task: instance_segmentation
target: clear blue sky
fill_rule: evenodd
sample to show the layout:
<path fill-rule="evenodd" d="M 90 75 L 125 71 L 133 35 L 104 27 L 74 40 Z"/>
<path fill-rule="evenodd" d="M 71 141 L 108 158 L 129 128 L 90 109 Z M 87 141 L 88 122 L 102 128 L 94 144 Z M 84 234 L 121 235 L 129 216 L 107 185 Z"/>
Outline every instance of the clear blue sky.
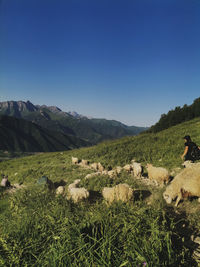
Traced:
<path fill-rule="evenodd" d="M 192 103 L 195 98 L 200 97 L 200 0 L 59 0 L 0 0 L 0 101 L 15 100 L 29 100 L 34 104 L 56 105 L 65 111 L 74 110 L 84 115 L 88 115 L 99 118 L 116 119 L 129 125 L 150 126 L 158 121 L 162 113 L 166 113 L 174 107 Z"/>

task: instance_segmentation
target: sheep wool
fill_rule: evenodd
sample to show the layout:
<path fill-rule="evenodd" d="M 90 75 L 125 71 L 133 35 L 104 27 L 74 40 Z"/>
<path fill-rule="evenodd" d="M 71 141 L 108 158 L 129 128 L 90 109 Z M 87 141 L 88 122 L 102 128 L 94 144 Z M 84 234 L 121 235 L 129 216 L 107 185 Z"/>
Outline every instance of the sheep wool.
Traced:
<path fill-rule="evenodd" d="M 200 165 L 200 162 L 195 163 L 189 160 L 185 161 L 184 161 L 182 165 L 186 168 L 191 167 L 197 166 Z"/>
<path fill-rule="evenodd" d="M 124 202 L 127 202 L 131 200 L 133 196 L 133 189 L 128 186 L 130 185 L 126 184 L 119 184 L 113 187 L 104 187 L 102 191 L 102 194 L 105 200 L 110 204 L 114 201 L 118 201 L 120 200 Z"/>
<path fill-rule="evenodd" d="M 138 163 L 134 161 L 132 161 L 132 163 L 133 173 L 134 177 L 140 178 L 142 175 L 143 167 L 142 169 L 141 163 Z"/>
<path fill-rule="evenodd" d="M 127 171 L 127 172 L 131 172 L 133 169 L 132 165 L 130 164 L 128 164 L 124 166 L 123 169 Z"/>
<path fill-rule="evenodd" d="M 169 174 L 168 170 L 164 168 L 160 167 L 155 167 L 151 164 L 147 164 L 146 169 L 147 167 L 148 175 L 149 179 L 154 180 L 159 184 L 162 185 L 165 183 L 168 183 L 170 175 Z"/>
<path fill-rule="evenodd" d="M 80 182 L 81 180 L 80 179 L 76 179 L 73 183 L 68 186 L 68 190 L 70 190 L 72 188 L 76 188 Z"/>
<path fill-rule="evenodd" d="M 103 172 L 105 169 L 101 163 L 99 161 L 98 166 L 98 170 L 101 172 Z"/>
<path fill-rule="evenodd" d="M 86 165 L 86 168 L 89 164 L 89 161 L 87 160 L 82 159 L 80 163 L 80 166 L 81 164 L 84 168 Z"/>
<path fill-rule="evenodd" d="M 121 166 L 117 166 L 116 169 L 117 174 L 120 174 L 122 172 L 123 168 Z"/>
<path fill-rule="evenodd" d="M 175 177 L 172 181 L 166 188 L 165 192 L 163 194 L 165 201 L 169 204 L 177 197 L 176 201 L 175 206 L 178 206 L 180 200 L 186 197 L 193 196 L 199 197 L 200 199 L 200 165 L 198 164 L 193 164 L 195 165 L 184 169 L 178 174 Z"/>
<path fill-rule="evenodd" d="M 78 164 L 79 161 L 78 158 L 74 157 L 72 157 L 72 164 Z"/>
<path fill-rule="evenodd" d="M 8 182 L 8 178 L 3 178 L 1 182 L 1 186 L 4 187 L 6 187 Z"/>
<path fill-rule="evenodd" d="M 63 186 L 59 186 L 56 190 L 56 195 L 63 195 L 65 191 L 65 187 Z"/>
<path fill-rule="evenodd" d="M 89 179 L 100 175 L 103 173 L 100 172 L 96 172 L 88 174 L 85 176 L 85 179 Z"/>
<path fill-rule="evenodd" d="M 92 163 L 90 166 L 91 168 L 97 171 L 98 169 L 98 163 Z"/>
<path fill-rule="evenodd" d="M 83 200 L 87 199 L 89 196 L 89 191 L 87 189 L 83 188 L 71 188 L 68 192 L 68 199 L 70 199 L 75 203 L 76 203 Z"/>
<path fill-rule="evenodd" d="M 117 174 L 116 170 L 111 170 L 107 172 L 107 173 L 110 178 L 114 178 Z"/>

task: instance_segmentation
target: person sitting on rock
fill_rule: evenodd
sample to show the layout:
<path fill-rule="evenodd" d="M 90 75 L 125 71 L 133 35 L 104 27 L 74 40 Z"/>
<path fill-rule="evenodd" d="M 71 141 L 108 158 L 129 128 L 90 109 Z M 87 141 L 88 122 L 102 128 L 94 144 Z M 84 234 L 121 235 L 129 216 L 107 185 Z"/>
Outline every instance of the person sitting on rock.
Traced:
<path fill-rule="evenodd" d="M 200 148 L 193 142 L 192 141 L 190 136 L 189 135 L 185 135 L 187 136 L 184 136 L 185 148 L 184 152 L 181 156 L 182 159 L 186 161 L 189 160 L 193 162 L 200 159 Z"/>

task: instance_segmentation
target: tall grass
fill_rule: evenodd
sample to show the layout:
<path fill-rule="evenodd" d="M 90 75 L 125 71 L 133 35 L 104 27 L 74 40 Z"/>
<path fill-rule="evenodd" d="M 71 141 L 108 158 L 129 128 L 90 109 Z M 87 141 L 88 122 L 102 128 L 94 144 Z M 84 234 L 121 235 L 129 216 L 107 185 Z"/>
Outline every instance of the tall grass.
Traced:
<path fill-rule="evenodd" d="M 119 203 L 115 203 L 109 207 L 103 202 L 99 201 L 94 204 L 88 203 L 84 203 L 76 205 L 69 201 L 61 197 L 55 197 L 53 193 L 36 187 L 26 189 L 11 196 L 9 202 L 12 213 L 2 213 L 0 225 L 1 229 L 0 240 L 0 262 L 1 266 L 141 266 L 145 263 L 149 266 L 177 266 L 181 263 L 186 265 L 191 258 L 187 250 L 184 246 L 178 249 L 173 247 L 172 238 L 174 234 L 175 222 L 171 219 L 167 218 L 166 214 L 161 207 L 156 209 L 146 205 L 140 201 L 128 204 Z"/>

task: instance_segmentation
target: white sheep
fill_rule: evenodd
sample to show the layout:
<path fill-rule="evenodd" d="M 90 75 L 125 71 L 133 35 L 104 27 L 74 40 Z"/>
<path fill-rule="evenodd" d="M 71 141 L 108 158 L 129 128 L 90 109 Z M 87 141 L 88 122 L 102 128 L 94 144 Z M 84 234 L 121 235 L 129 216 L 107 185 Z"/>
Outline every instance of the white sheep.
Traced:
<path fill-rule="evenodd" d="M 151 164 L 147 164 L 146 169 L 147 167 L 148 175 L 149 179 L 151 180 L 155 180 L 158 184 L 163 185 L 164 183 L 168 183 L 169 181 L 170 175 L 167 169 L 160 167 L 155 167 Z"/>
<path fill-rule="evenodd" d="M 1 181 L 1 186 L 4 187 L 9 187 L 10 186 L 10 182 L 8 181 L 8 177 L 4 177 Z"/>
<path fill-rule="evenodd" d="M 98 163 L 92 163 L 90 166 L 90 168 L 96 170 L 97 172 L 98 168 Z"/>
<path fill-rule="evenodd" d="M 114 169 L 116 169 L 116 173 L 119 174 L 122 172 L 123 168 L 120 166 L 118 166 Z"/>
<path fill-rule="evenodd" d="M 170 176 L 174 176 L 173 177 L 177 175 L 182 169 L 179 167 L 175 167 L 177 168 L 172 169 L 171 173 L 170 171 Z"/>
<path fill-rule="evenodd" d="M 78 158 L 74 157 L 72 157 L 72 164 L 78 164 L 79 162 Z"/>
<path fill-rule="evenodd" d="M 142 169 L 141 163 L 138 163 L 134 161 L 136 160 L 132 160 L 131 163 L 132 163 L 133 173 L 134 177 L 140 178 L 142 175 L 143 167 Z"/>
<path fill-rule="evenodd" d="M 72 188 L 76 188 L 80 182 L 81 180 L 80 179 L 76 179 L 73 183 L 68 186 L 68 190 L 70 190 Z"/>
<path fill-rule="evenodd" d="M 104 187 L 102 191 L 102 194 L 105 200 L 110 204 L 114 201 L 118 201 L 120 200 L 124 202 L 126 202 L 130 201 L 133 197 L 133 189 L 128 186 L 130 185 L 126 184 L 119 184 L 113 187 Z"/>
<path fill-rule="evenodd" d="M 133 168 L 131 164 L 127 164 L 122 168 L 125 170 L 130 173 L 133 169 Z"/>
<path fill-rule="evenodd" d="M 98 176 L 103 174 L 100 172 L 95 172 L 93 173 L 87 174 L 85 177 L 85 179 L 88 179 Z"/>
<path fill-rule="evenodd" d="M 191 196 L 196 196 L 200 198 L 200 167 L 199 163 L 197 166 L 195 163 L 196 166 L 183 169 L 179 174 L 177 174 L 170 184 L 167 186 L 165 192 L 163 193 L 163 197 L 169 205 L 176 197 L 176 201 L 175 206 L 177 206 L 181 199 Z"/>
<path fill-rule="evenodd" d="M 185 168 L 189 167 L 193 164 L 195 164 L 190 160 L 186 160 L 188 161 L 184 161 L 182 164 L 182 166 L 186 167 Z"/>
<path fill-rule="evenodd" d="M 108 175 L 108 171 L 107 170 L 103 170 L 105 171 L 102 171 L 102 175 Z"/>
<path fill-rule="evenodd" d="M 182 164 L 185 168 L 192 167 L 199 165 L 200 165 L 200 162 L 197 162 L 195 163 L 190 160 L 186 160 L 188 161 L 184 161 Z"/>
<path fill-rule="evenodd" d="M 81 180 L 80 179 L 76 179 L 73 183 L 68 186 L 68 192 L 67 199 L 69 199 L 73 200 L 74 203 L 76 203 L 89 197 L 89 191 L 82 187 L 83 188 L 77 188 L 77 187 L 79 184 Z"/>
<path fill-rule="evenodd" d="M 116 170 L 113 169 L 113 170 L 108 171 L 107 174 L 110 178 L 114 178 L 117 174 Z"/>
<path fill-rule="evenodd" d="M 101 163 L 100 162 L 96 164 L 98 165 L 98 170 L 101 172 L 103 172 L 105 169 Z"/>
<path fill-rule="evenodd" d="M 56 190 L 56 195 L 63 195 L 65 191 L 65 187 L 63 186 L 59 186 Z"/>
<path fill-rule="evenodd" d="M 82 159 L 80 163 L 78 164 L 81 165 L 83 167 L 88 167 L 89 165 L 89 161 L 87 160 Z"/>
<path fill-rule="evenodd" d="M 20 185 L 17 183 L 14 184 L 9 188 L 8 193 L 11 194 L 15 193 L 17 190 L 25 188 L 26 186 L 22 184 Z"/>
<path fill-rule="evenodd" d="M 69 190 L 68 191 L 68 199 L 74 200 L 72 201 L 75 203 L 76 203 L 83 200 L 87 199 L 89 196 L 89 191 L 83 187 L 81 188 L 72 188 Z"/>

